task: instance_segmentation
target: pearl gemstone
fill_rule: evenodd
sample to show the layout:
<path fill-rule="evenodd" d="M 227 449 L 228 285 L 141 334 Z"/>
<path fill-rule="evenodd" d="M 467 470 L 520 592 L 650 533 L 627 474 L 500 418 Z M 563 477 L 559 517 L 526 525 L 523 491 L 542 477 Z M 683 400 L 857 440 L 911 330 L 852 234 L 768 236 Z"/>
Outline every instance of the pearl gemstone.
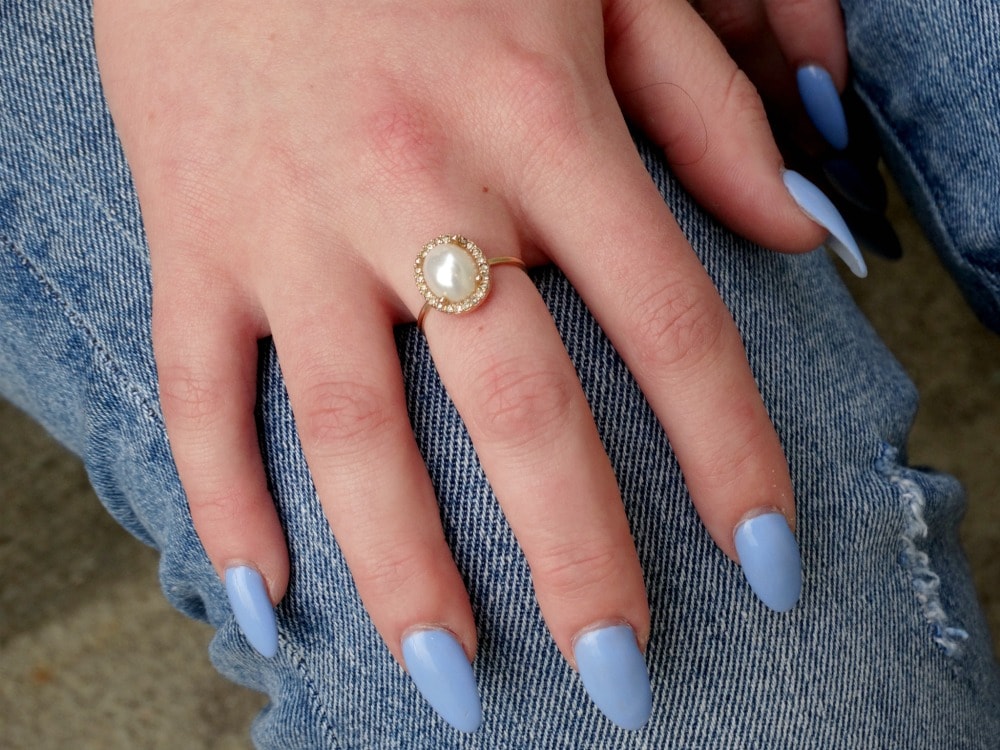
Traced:
<path fill-rule="evenodd" d="M 427 252 L 423 262 L 423 275 L 427 286 L 433 294 L 446 299 L 450 302 L 461 302 L 475 293 L 478 283 L 478 264 L 469 251 L 451 242 L 445 242 L 435 246 Z"/>

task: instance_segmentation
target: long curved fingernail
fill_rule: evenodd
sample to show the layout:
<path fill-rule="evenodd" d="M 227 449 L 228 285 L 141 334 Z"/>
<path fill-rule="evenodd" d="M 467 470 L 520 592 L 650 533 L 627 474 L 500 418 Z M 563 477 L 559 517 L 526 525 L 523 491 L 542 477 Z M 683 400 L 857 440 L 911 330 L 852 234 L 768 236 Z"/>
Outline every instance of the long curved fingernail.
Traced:
<path fill-rule="evenodd" d="M 584 686 L 593 701 L 608 718 L 620 727 L 631 730 L 639 729 L 647 722 L 652 710 L 651 688 L 645 662 L 637 643 L 634 631 L 627 625 L 614 625 L 586 631 L 577 638 L 574 644 L 574 656 Z"/>
<path fill-rule="evenodd" d="M 754 593 L 767 606 L 778 613 L 790 610 L 799 600 L 802 584 L 801 563 L 798 546 L 785 517 L 779 512 L 769 512 L 746 519 L 737 528 L 735 534 L 735 544 L 744 575 Z"/>
<path fill-rule="evenodd" d="M 796 76 L 800 96 L 809 117 L 820 133 L 830 145 L 841 151 L 847 147 L 849 138 L 845 112 L 835 85 L 829 72 L 820 65 L 811 64 L 799 67 Z"/>
<path fill-rule="evenodd" d="M 829 233 L 827 244 L 846 264 L 856 276 L 863 278 L 867 276 L 867 268 L 857 243 L 843 218 L 835 206 L 820 189 L 800 174 L 791 170 L 785 170 L 782 175 L 783 182 L 794 200 L 808 217 L 825 228 Z"/>
<path fill-rule="evenodd" d="M 453 727 L 463 732 L 475 732 L 482 722 L 482 710 L 475 677 L 470 664 L 460 643 L 451 633 L 440 629 L 420 629 L 410 633 L 402 639 L 402 649 L 406 668 L 411 678 L 424 697 L 441 717 Z"/>
<path fill-rule="evenodd" d="M 263 657 L 272 658 L 278 651 L 278 634 L 275 613 L 264 581 L 259 572 L 248 566 L 234 566 L 225 571 L 225 583 L 228 597 L 237 622 L 248 641 Z"/>

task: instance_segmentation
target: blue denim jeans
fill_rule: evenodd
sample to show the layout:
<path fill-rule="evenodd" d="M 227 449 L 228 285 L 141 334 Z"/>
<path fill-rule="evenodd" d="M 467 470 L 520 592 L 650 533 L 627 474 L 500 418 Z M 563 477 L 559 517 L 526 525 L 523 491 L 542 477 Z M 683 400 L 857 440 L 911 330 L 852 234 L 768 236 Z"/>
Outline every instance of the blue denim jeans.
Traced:
<path fill-rule="evenodd" d="M 457 733 L 435 714 L 385 648 L 366 614 L 313 491 L 272 345 L 260 344 L 258 425 L 270 484 L 289 542 L 292 572 L 288 594 L 278 607 L 279 653 L 268 661 L 251 649 L 234 621 L 224 590 L 195 535 L 164 432 L 151 345 L 149 259 L 134 189 L 101 93 L 92 45 L 89 4 L 83 0 L 23 0 L 0 8 L 0 389 L 83 459 L 102 502 L 129 532 L 160 550 L 162 590 L 176 608 L 217 628 L 209 656 L 222 674 L 271 696 L 251 731 L 260 748 L 977 748 L 995 748 L 1000 734 L 1000 675 L 955 531 L 964 503 L 954 479 L 906 466 L 905 441 L 917 399 L 911 384 L 855 307 L 822 250 L 803 256 L 778 255 L 734 237 L 703 212 L 668 174 L 655 151 L 640 141 L 642 157 L 739 324 L 754 373 L 786 450 L 796 491 L 805 583 L 800 606 L 782 616 L 765 609 L 744 583 L 739 569 L 714 546 L 693 509 L 670 446 L 634 381 L 564 277 L 551 267 L 532 273 L 574 361 L 617 475 L 645 573 L 653 620 L 647 658 L 653 691 L 653 716 L 641 732 L 621 731 L 598 711 L 548 635 L 533 596 L 529 571 L 483 475 L 466 432 L 439 381 L 424 341 L 413 325 L 397 329 L 413 427 L 439 496 L 443 526 L 473 602 L 481 639 L 476 667 L 485 719 L 477 734 Z M 945 257 L 984 317 L 996 317 L 1000 221 L 1000 146 L 993 115 L 1000 109 L 998 6 L 984 1 L 958 15 L 931 0 L 848 3 L 846 15 L 859 88 L 876 112 L 894 164 Z M 967 117 L 958 138 L 953 119 Z"/>

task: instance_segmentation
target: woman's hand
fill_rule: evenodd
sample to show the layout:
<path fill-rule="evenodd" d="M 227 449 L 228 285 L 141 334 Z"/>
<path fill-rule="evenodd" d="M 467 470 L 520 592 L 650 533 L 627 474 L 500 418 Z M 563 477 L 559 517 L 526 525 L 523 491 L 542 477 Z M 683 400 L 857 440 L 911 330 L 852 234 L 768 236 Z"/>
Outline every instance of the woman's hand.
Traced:
<path fill-rule="evenodd" d="M 289 573 L 285 540 L 266 484 L 254 423 L 257 340 L 272 335 L 318 495 L 371 618 L 391 650 L 444 717 L 464 730 L 478 725 L 478 702 L 468 663 L 476 653 L 476 628 L 466 592 L 442 533 L 435 497 L 408 421 L 392 326 L 414 320 L 424 302 L 413 281 L 413 260 L 423 243 L 446 232 L 472 237 L 489 256 L 518 255 L 531 264 L 553 261 L 568 275 L 621 353 L 670 437 L 698 511 L 721 550 L 737 560 L 737 540 L 750 583 L 776 609 L 791 607 L 799 592 L 792 491 L 785 459 L 750 372 L 735 324 L 637 157 L 621 108 L 657 139 L 688 188 L 732 228 L 770 247 L 790 251 L 814 248 L 826 234 L 798 208 L 782 182 L 781 162 L 755 91 L 696 12 L 683 0 L 536 0 L 424 0 L 284 0 L 280 2 L 96 1 L 97 47 L 105 89 L 135 179 L 150 247 L 154 288 L 153 332 L 164 417 L 194 522 L 209 558 L 228 581 L 239 621 L 262 653 L 278 648 L 266 610 L 284 596 Z M 623 726 L 641 726 L 649 712 L 649 691 L 640 654 L 650 627 L 642 576 L 615 480 L 575 373 L 542 301 L 526 275 L 511 266 L 496 266 L 493 292 L 480 309 L 458 317 L 431 310 L 424 327 L 439 373 L 467 426 L 488 477 L 531 566 L 538 600 L 556 642 L 602 709 Z M 601 663 L 604 645 L 618 641 L 631 660 Z M 433 683 L 442 668 L 461 673 L 465 682 Z M 779 592 L 767 593 L 764 580 L 779 579 Z"/>

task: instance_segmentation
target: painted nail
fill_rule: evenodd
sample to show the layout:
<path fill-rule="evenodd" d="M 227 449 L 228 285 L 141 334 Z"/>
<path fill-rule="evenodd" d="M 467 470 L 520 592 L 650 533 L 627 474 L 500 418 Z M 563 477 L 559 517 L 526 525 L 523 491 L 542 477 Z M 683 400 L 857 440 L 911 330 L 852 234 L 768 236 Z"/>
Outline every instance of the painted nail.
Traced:
<path fill-rule="evenodd" d="M 639 729 L 647 722 L 652 710 L 651 689 L 645 662 L 637 643 L 634 631 L 627 625 L 616 625 L 586 631 L 577 638 L 574 644 L 574 655 L 583 684 L 594 703 L 611 721 L 623 728 L 631 730 Z"/>
<path fill-rule="evenodd" d="M 225 575 L 225 584 L 229 600 L 237 622 L 248 641 L 263 657 L 271 658 L 277 653 L 278 637 L 275 613 L 265 584 L 259 572 L 248 566 L 238 566 L 227 569 Z"/>
<path fill-rule="evenodd" d="M 451 633 L 438 629 L 415 630 L 403 638 L 402 647 L 406 668 L 411 678 L 424 697 L 441 717 L 453 727 L 463 732 L 475 732 L 482 722 L 482 710 L 474 673 L 461 645 Z"/>
<path fill-rule="evenodd" d="M 848 131 L 845 113 L 837 89 L 829 72 L 824 67 L 812 64 L 799 67 L 796 76 L 800 96 L 807 113 L 819 132 L 832 147 L 842 150 L 848 146 Z"/>
<path fill-rule="evenodd" d="M 791 170 L 785 170 L 782 175 L 784 183 L 794 200 L 808 217 L 825 228 L 829 233 L 827 244 L 845 263 L 856 276 L 863 278 L 867 276 L 867 268 L 856 241 L 838 210 L 820 189 L 800 174 Z"/>
<path fill-rule="evenodd" d="M 778 613 L 788 611 L 797 603 L 801 592 L 801 563 L 797 543 L 784 516 L 776 511 L 748 518 L 738 526 L 735 535 L 735 544 L 744 575 L 754 593 L 767 606 Z"/>

